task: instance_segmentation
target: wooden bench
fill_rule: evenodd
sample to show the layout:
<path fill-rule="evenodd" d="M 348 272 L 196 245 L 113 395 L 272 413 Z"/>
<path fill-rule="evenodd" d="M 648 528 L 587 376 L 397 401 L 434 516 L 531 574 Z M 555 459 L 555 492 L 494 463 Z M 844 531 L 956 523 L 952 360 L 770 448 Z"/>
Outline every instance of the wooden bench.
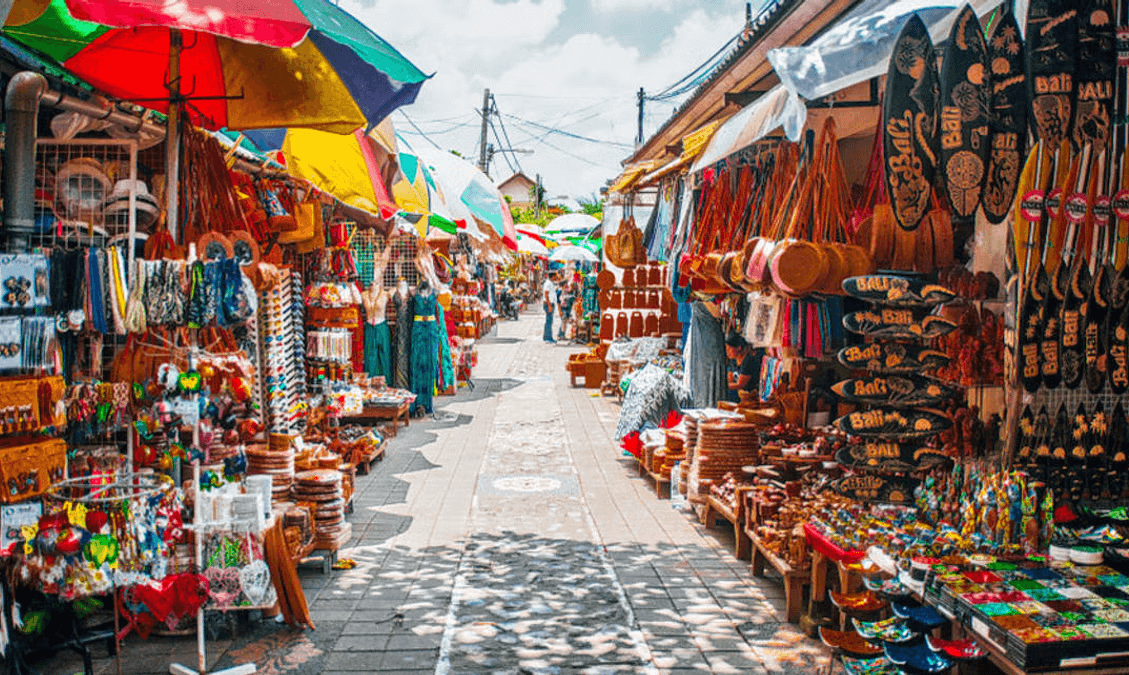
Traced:
<path fill-rule="evenodd" d="M 785 595 L 787 620 L 791 623 L 798 623 L 802 614 L 803 589 L 811 584 L 811 575 L 809 570 L 797 570 L 769 550 L 753 532 L 746 530 L 746 534 L 750 539 L 752 546 L 752 574 L 756 577 L 764 577 L 765 565 L 770 566 L 779 573 L 783 581 Z"/>
<path fill-rule="evenodd" d="M 735 555 L 740 560 L 746 560 L 750 558 L 752 547 L 752 543 L 745 529 L 744 500 L 742 493 L 745 489 L 740 487 L 736 496 L 736 510 L 712 494 L 707 497 L 705 508 L 701 515 L 701 522 L 708 528 L 714 527 L 719 518 L 729 522 L 733 527 L 735 539 Z"/>

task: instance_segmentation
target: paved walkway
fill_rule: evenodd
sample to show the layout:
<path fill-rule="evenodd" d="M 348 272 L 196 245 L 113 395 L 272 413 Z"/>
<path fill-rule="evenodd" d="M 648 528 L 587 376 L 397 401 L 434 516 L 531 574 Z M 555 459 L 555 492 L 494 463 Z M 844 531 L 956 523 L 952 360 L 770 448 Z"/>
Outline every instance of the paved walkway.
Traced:
<path fill-rule="evenodd" d="M 520 322 L 502 322 L 495 334 L 481 342 L 474 390 L 439 399 L 436 419 L 413 423 L 392 442 L 388 458 L 368 477 L 358 477 L 353 545 L 340 554 L 356 561 L 357 568 L 324 576 L 314 567 L 301 571 L 317 631 L 294 631 L 266 622 L 210 647 L 217 667 L 254 660 L 261 673 L 568 673 L 811 673 L 827 662 L 822 650 L 783 620 L 783 590 L 777 581 L 752 579 L 748 564 L 732 557 L 731 531 L 705 531 L 691 516 L 660 500 L 612 442 L 619 407 L 587 390 L 571 388 L 563 364 L 572 349 L 540 342 L 541 316 L 527 313 Z M 152 664 L 183 656 L 189 641 L 154 640 L 126 646 L 127 673 L 166 672 Z M 99 661 L 99 672 L 115 672 L 111 661 Z"/>

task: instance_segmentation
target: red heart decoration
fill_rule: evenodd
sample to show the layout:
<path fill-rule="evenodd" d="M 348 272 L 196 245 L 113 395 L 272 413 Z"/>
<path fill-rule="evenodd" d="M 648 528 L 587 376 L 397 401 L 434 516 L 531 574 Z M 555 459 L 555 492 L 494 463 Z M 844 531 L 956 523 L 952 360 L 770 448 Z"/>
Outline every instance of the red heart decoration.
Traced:
<path fill-rule="evenodd" d="M 100 511 L 88 511 L 85 518 L 86 528 L 93 533 L 101 533 L 101 531 L 108 521 L 108 516 L 104 513 Z"/>
<path fill-rule="evenodd" d="M 78 554 L 82 548 L 82 532 L 79 528 L 69 527 L 61 531 L 55 542 L 55 547 L 58 553 L 65 556 L 72 556 Z"/>

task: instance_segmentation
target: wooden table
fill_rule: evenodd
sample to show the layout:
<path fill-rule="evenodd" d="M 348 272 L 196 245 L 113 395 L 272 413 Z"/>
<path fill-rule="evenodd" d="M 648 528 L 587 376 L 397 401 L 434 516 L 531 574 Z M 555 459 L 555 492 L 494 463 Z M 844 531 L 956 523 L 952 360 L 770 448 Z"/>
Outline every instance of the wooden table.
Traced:
<path fill-rule="evenodd" d="M 658 499 L 670 499 L 671 495 L 671 479 L 651 470 L 648 465 L 651 461 L 649 454 L 645 452 L 642 458 L 636 458 L 639 474 L 650 479 L 654 485 Z"/>
<path fill-rule="evenodd" d="M 392 423 L 391 436 L 397 436 L 399 422 L 403 421 L 405 427 L 410 426 L 410 401 L 404 401 L 396 405 L 379 405 L 365 406 L 360 414 L 356 415 L 344 416 L 341 420 L 346 422 L 367 423 L 390 420 Z"/>
<path fill-rule="evenodd" d="M 744 506 L 744 497 L 742 493 L 747 489 L 738 488 L 735 510 L 712 494 L 707 497 L 706 507 L 701 517 L 702 523 L 708 528 L 714 526 L 718 518 L 728 521 L 734 529 L 735 543 L 735 555 L 740 560 L 745 560 L 750 558 L 752 551 L 752 543 L 745 527 Z"/>
<path fill-rule="evenodd" d="M 776 570 L 782 576 L 785 592 L 787 621 L 791 623 L 798 623 L 802 612 L 803 588 L 811 584 L 811 575 L 809 570 L 796 570 L 784 560 L 773 553 L 761 542 L 754 532 L 747 529 L 745 531 L 752 544 L 752 558 L 751 562 L 753 575 L 757 577 L 763 577 L 766 564 Z"/>

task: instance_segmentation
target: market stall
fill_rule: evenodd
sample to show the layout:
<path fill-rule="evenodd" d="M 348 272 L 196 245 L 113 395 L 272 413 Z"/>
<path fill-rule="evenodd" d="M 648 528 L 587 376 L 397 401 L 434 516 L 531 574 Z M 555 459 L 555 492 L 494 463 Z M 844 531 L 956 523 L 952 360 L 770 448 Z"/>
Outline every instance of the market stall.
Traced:
<path fill-rule="evenodd" d="M 878 2 L 861 3 L 810 45 L 769 51 L 782 83 L 714 129 L 697 160 L 628 168 L 615 185 L 626 205 L 643 186 L 656 187 L 657 205 L 644 229 L 625 217 L 604 245 L 610 259 L 636 276 L 665 261 L 656 283 L 688 311 L 682 376 L 692 403 L 663 418 L 624 407 L 617 435 L 645 472 L 685 498 L 706 524 L 729 523 L 738 555 L 750 558 L 754 575 L 773 567 L 785 585 L 788 617 L 821 637 L 847 672 L 947 672 L 962 660 L 988 659 L 1003 673 L 1039 671 L 1121 672 L 1129 666 L 1124 655 L 1127 536 L 1124 326 L 1125 219 L 1119 207 L 1125 182 L 1124 71 L 1115 54 L 1114 29 L 1126 20 L 1105 2 L 1076 13 L 1063 4 L 1032 1 L 1019 17 L 1007 8 Z M 616 315 L 604 315 L 606 337 L 617 337 Z M 726 351 L 756 362 L 753 373 Z"/>

